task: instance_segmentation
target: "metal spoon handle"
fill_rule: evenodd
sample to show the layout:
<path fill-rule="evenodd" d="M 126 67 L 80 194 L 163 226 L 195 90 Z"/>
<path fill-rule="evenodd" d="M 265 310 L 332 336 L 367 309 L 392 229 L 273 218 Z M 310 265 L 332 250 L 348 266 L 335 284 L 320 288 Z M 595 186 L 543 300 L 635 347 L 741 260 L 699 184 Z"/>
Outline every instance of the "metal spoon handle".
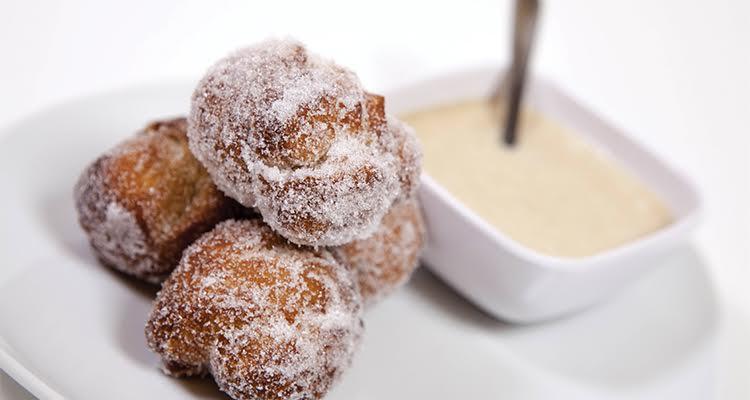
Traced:
<path fill-rule="evenodd" d="M 524 88 L 528 60 L 534 37 L 539 6 L 538 0 L 517 0 L 515 8 L 512 62 L 509 73 L 510 79 L 505 128 L 503 136 L 505 143 L 510 146 L 514 145 L 517 140 L 517 129 L 519 114 Z"/>

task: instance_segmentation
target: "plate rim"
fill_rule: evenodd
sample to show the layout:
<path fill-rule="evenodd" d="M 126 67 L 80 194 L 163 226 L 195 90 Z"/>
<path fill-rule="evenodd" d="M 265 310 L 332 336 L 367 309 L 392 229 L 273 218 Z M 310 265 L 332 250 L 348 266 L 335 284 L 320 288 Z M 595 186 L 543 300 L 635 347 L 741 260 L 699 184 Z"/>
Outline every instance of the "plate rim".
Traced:
<path fill-rule="evenodd" d="M 62 400 L 66 398 L 50 387 L 45 381 L 35 374 L 22 363 L 14 357 L 6 350 L 6 346 L 4 342 L 0 342 L 0 368 L 15 381 L 39 400 Z"/>

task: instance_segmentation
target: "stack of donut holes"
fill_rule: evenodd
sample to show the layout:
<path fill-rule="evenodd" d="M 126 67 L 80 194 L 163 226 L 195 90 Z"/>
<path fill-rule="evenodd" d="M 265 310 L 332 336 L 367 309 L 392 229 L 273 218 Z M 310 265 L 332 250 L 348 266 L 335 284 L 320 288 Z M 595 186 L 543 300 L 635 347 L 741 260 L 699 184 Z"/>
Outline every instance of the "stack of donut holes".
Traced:
<path fill-rule="evenodd" d="M 416 194 L 422 153 L 411 129 L 384 111 L 384 97 L 365 91 L 354 73 L 311 53 L 293 40 L 270 40 L 238 51 L 216 63 L 194 89 L 189 117 L 154 122 L 99 157 L 84 170 L 73 191 L 79 220 L 100 263 L 141 280 L 161 285 L 146 327 L 147 345 L 162 358 L 162 370 L 173 377 L 212 375 L 220 389 L 236 399 L 321 399 L 350 363 L 363 332 L 362 311 L 407 281 L 417 265 L 426 234 Z"/>

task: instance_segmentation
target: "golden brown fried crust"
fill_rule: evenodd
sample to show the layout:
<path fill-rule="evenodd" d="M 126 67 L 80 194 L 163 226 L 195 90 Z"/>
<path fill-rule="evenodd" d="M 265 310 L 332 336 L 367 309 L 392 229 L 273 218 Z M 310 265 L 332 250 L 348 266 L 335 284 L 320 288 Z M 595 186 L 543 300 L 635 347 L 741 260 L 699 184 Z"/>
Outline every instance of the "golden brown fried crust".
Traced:
<path fill-rule="evenodd" d="M 372 236 L 365 239 L 356 241 L 333 249 L 334 254 L 340 261 L 354 270 L 357 278 L 364 304 L 368 307 L 406 282 L 418 265 L 418 260 L 425 242 L 425 228 L 419 204 L 415 197 L 398 202 L 392 207 L 383 219 L 380 226 Z"/>
<path fill-rule="evenodd" d="M 385 100 L 383 96 L 370 93 L 366 93 L 366 104 L 368 125 L 371 131 L 380 134 L 387 128 L 386 122 L 385 105 Z"/>
<path fill-rule="evenodd" d="M 179 266 L 164 284 L 157 298 L 146 328 L 148 346 L 162 357 L 165 372 L 176 377 L 211 373 L 221 389 L 236 399 L 252 399 L 321 398 L 333 382 L 349 364 L 362 330 L 360 298 L 350 270 L 340 265 L 327 250 L 318 250 L 292 245 L 258 220 L 228 220 L 203 236 L 186 250 Z"/>
<path fill-rule="evenodd" d="M 338 117 L 340 107 L 333 98 L 324 95 L 315 105 L 303 105 L 297 112 L 296 117 L 283 125 L 255 126 L 247 130 L 257 132 L 259 146 L 253 148 L 256 155 L 268 165 L 284 168 L 291 168 L 315 164 L 325 156 L 335 137 L 335 124 L 343 125 L 346 121 L 353 125 L 359 123 L 359 118 L 351 115 L 358 112 L 347 113 L 342 121 Z M 319 126 L 317 130 L 304 129 L 307 126 Z"/>
<path fill-rule="evenodd" d="M 185 118 L 154 122 L 133 137 L 121 143 L 106 154 L 100 157 L 84 171 L 76 187 L 75 198 L 81 226 L 88 235 L 92 246 L 102 262 L 121 271 L 152 282 L 159 282 L 175 267 L 184 248 L 203 233 L 209 230 L 217 223 L 238 213 L 239 206 L 225 196 L 215 187 L 205 169 L 190 153 L 187 142 Z"/>

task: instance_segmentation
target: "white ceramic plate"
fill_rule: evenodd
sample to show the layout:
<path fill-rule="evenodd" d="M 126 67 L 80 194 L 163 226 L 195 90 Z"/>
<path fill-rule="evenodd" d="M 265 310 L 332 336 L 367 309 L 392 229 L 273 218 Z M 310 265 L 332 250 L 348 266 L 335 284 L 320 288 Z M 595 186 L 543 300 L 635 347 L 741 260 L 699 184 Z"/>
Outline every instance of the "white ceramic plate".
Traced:
<path fill-rule="evenodd" d="M 192 83 L 144 87 L 103 94 L 53 107 L 12 126 L 0 142 L 0 352 L 0 367 L 40 399 L 156 399 L 225 398 L 209 380 L 175 380 L 159 373 L 156 358 L 146 349 L 142 329 L 154 290 L 97 265 L 76 222 L 70 191 L 81 169 L 98 154 L 155 118 L 177 115 L 187 110 Z M 506 325 L 480 312 L 425 271 L 419 271 L 408 286 L 373 309 L 366 317 L 367 337 L 353 365 L 327 399 L 495 399 L 604 398 L 705 399 L 713 392 L 717 320 L 714 298 L 701 257 L 689 247 L 682 247 L 655 271 L 611 301 L 572 318 L 526 327 Z"/>

